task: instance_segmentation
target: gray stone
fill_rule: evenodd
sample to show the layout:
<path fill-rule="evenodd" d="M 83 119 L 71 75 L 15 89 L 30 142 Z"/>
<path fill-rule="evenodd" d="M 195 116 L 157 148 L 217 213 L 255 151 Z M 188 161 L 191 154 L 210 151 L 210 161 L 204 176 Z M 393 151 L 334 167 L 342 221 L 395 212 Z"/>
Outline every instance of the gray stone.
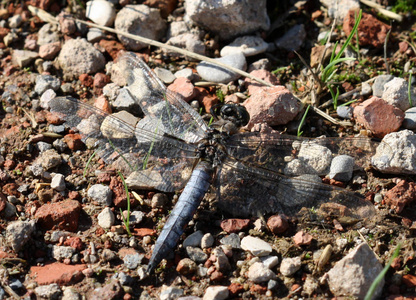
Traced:
<path fill-rule="evenodd" d="M 240 242 L 241 244 L 240 237 L 235 233 L 231 233 L 230 235 L 223 237 L 220 241 L 221 244 L 230 246 L 234 249 L 241 249 L 241 247 Z"/>
<path fill-rule="evenodd" d="M 62 293 L 62 291 L 57 283 L 51 283 L 53 284 L 39 286 L 34 289 L 36 295 L 41 298 L 52 299 L 59 299 L 59 298 Z"/>
<path fill-rule="evenodd" d="M 168 196 L 167 198 L 166 194 L 160 193 L 156 193 L 152 198 L 151 203 L 151 207 L 154 208 L 163 208 L 166 204 L 168 200 Z"/>
<path fill-rule="evenodd" d="M 125 273 L 124 272 L 120 272 L 120 274 L 119 272 L 117 278 L 122 286 L 130 285 L 133 281 L 133 278 Z"/>
<path fill-rule="evenodd" d="M 51 132 L 57 133 L 60 134 L 64 134 L 65 132 L 65 126 L 63 125 L 56 125 L 50 124 L 48 127 L 48 131 Z"/>
<path fill-rule="evenodd" d="M 104 69 L 106 62 L 104 55 L 100 52 L 91 44 L 85 39 L 76 38 L 78 39 L 71 39 L 66 41 L 62 48 L 58 58 L 59 65 L 60 65 L 64 72 L 64 80 L 68 80 L 77 79 L 82 74 L 90 74 L 95 73 Z"/>
<path fill-rule="evenodd" d="M 248 279 L 254 282 L 254 283 L 258 283 L 267 282 L 267 281 L 276 279 L 276 274 L 260 262 L 255 262 L 254 264 L 250 266 L 248 273 Z"/>
<path fill-rule="evenodd" d="M 337 109 L 337 114 L 340 118 L 347 119 L 351 119 L 353 116 L 353 108 L 349 106 L 338 106 Z"/>
<path fill-rule="evenodd" d="M 95 43 L 98 42 L 106 37 L 105 32 L 100 29 L 92 27 L 93 28 L 90 28 L 87 34 L 87 41 L 91 43 Z"/>
<path fill-rule="evenodd" d="M 36 79 L 36 84 L 34 89 L 37 94 L 40 95 L 42 94 L 49 89 L 53 89 L 51 90 L 56 91 L 60 88 L 61 82 L 59 78 L 49 75 L 38 75 Z"/>
<path fill-rule="evenodd" d="M 51 188 L 59 192 L 64 191 L 66 187 L 64 175 L 60 174 L 56 174 L 52 177 L 51 184 Z"/>
<path fill-rule="evenodd" d="M 115 217 L 113 212 L 112 211 L 109 207 L 106 207 L 97 215 L 98 225 L 105 229 L 109 229 L 113 225 L 115 221 Z"/>
<path fill-rule="evenodd" d="M 8 23 L 10 28 L 16 28 L 20 27 L 20 26 L 23 22 L 22 16 L 20 14 L 16 14 L 8 19 Z"/>
<path fill-rule="evenodd" d="M 190 235 L 184 240 L 183 245 L 184 248 L 191 247 L 200 247 L 201 243 L 201 240 L 204 234 L 203 233 L 201 230 L 198 230 Z"/>
<path fill-rule="evenodd" d="M 49 103 L 52 99 L 56 97 L 56 94 L 54 90 L 52 89 L 46 89 L 48 90 L 44 91 L 40 98 L 40 106 L 45 109 L 49 109 Z"/>
<path fill-rule="evenodd" d="M 236 39 L 230 44 L 221 49 L 220 54 L 222 56 L 233 54 L 237 52 L 242 52 L 246 56 L 253 56 L 262 53 L 266 51 L 268 47 L 268 43 L 265 42 L 261 37 L 255 36 L 243 36 Z"/>
<path fill-rule="evenodd" d="M 121 31 L 126 32 L 155 40 L 159 40 L 163 36 L 166 29 L 166 22 L 161 18 L 159 9 L 151 8 L 145 5 L 127 5 L 118 12 L 115 21 L 115 29 Z M 147 44 L 133 40 L 119 34 L 118 38 L 123 45 L 129 50 L 136 51 L 148 46 Z"/>
<path fill-rule="evenodd" d="M 73 93 L 74 89 L 75 88 L 73 88 L 71 83 L 65 83 L 61 85 L 61 89 L 64 94 L 69 94 Z"/>
<path fill-rule="evenodd" d="M 346 256 L 335 264 L 333 268 L 327 273 L 328 277 L 328 285 L 331 291 L 336 297 L 340 297 L 344 296 L 353 297 L 360 299 L 364 299 L 368 290 L 375 279 L 383 269 L 383 266 L 379 263 L 377 258 L 374 253 L 366 243 L 362 243 Z M 380 297 L 385 281 L 383 276 L 374 293 L 373 299 Z"/>
<path fill-rule="evenodd" d="M 280 267 L 280 271 L 282 275 L 287 276 L 291 276 L 301 268 L 301 259 L 298 255 L 298 257 L 290 258 L 283 258 Z"/>
<path fill-rule="evenodd" d="M 136 101 L 132 96 L 127 88 L 122 88 L 118 90 L 118 95 L 113 103 L 113 107 L 117 110 L 121 110 L 120 111 L 124 110 L 136 115 L 140 114 L 141 111 L 140 107 Z"/>
<path fill-rule="evenodd" d="M 158 77 L 160 79 L 165 83 L 168 84 L 172 83 L 176 78 L 171 71 L 163 68 L 156 67 L 154 70 L 155 73 Z"/>
<path fill-rule="evenodd" d="M 177 299 L 183 295 L 184 295 L 184 290 L 180 288 L 174 286 L 168 287 L 169 286 L 164 286 L 163 288 L 162 286 L 162 291 L 160 294 L 159 299 L 162 300 L 168 300 Z"/>
<path fill-rule="evenodd" d="M 214 265 L 217 270 L 223 273 L 224 273 L 230 270 L 231 268 L 228 258 L 225 253 L 222 247 L 216 247 L 212 252 L 212 253 L 215 257 L 215 261 Z"/>
<path fill-rule="evenodd" d="M 38 37 L 37 42 L 39 46 L 40 46 L 56 42 L 59 42 L 59 37 L 57 25 L 56 25 L 49 23 L 44 24 L 38 33 Z"/>
<path fill-rule="evenodd" d="M 403 128 L 411 130 L 415 130 L 416 128 L 416 107 L 412 107 L 405 111 L 405 117 L 403 121 L 402 126 Z"/>
<path fill-rule="evenodd" d="M 380 75 L 375 78 L 372 88 L 373 92 L 373 96 L 382 97 L 384 91 L 384 87 L 387 82 L 391 81 L 394 77 L 393 75 Z"/>
<path fill-rule="evenodd" d="M 270 244 L 258 238 L 250 236 L 247 236 L 242 239 L 241 244 L 241 248 L 247 251 L 249 251 L 254 255 L 259 257 L 268 255 L 272 252 L 272 248 Z"/>
<path fill-rule="evenodd" d="M 17 211 L 16 206 L 11 203 L 7 202 L 5 207 L 2 213 L 6 219 L 13 217 L 17 215 Z"/>
<path fill-rule="evenodd" d="M 384 90 L 381 98 L 390 104 L 395 106 L 404 111 L 411 107 L 408 96 L 408 83 L 405 79 L 401 78 L 395 77 L 384 85 Z M 411 90 L 411 99 L 412 105 L 416 105 L 416 97 L 415 93 Z"/>
<path fill-rule="evenodd" d="M 63 296 L 61 300 L 80 300 L 81 298 L 81 296 L 74 288 L 70 287 L 66 287 L 63 292 Z"/>
<path fill-rule="evenodd" d="M 10 278 L 8 284 L 9 287 L 13 290 L 18 290 L 22 288 L 23 286 L 22 282 L 18 279 L 14 278 Z"/>
<path fill-rule="evenodd" d="M 170 38 L 166 43 L 167 45 L 171 45 L 176 47 L 185 49 L 194 53 L 205 55 L 206 48 L 204 42 L 201 41 L 198 34 L 190 33 L 184 33 Z M 166 52 L 174 56 L 180 56 L 179 54 L 173 51 L 171 51 L 167 50 Z"/>
<path fill-rule="evenodd" d="M 207 62 L 202 62 L 197 65 L 196 69 L 201 78 L 207 81 L 215 82 L 220 83 L 228 83 L 237 79 L 242 76 L 231 71 Z M 237 53 L 219 58 L 215 59 L 220 62 L 231 66 L 241 70 L 246 70 L 246 60 L 244 55 L 240 52 L 241 53 Z"/>
<path fill-rule="evenodd" d="M 416 145 L 416 136 L 411 130 L 403 130 L 398 132 L 394 132 L 386 135 L 376 150 L 376 154 L 372 158 L 371 162 L 374 167 L 383 173 L 400 174 L 416 174 L 416 149 L 414 145 Z"/>
<path fill-rule="evenodd" d="M 31 239 L 31 235 L 35 229 L 35 220 L 29 221 L 16 221 L 9 223 L 6 229 L 6 241 L 12 248 L 15 252 L 19 252 L 26 243 L 28 241 Z"/>
<path fill-rule="evenodd" d="M 178 71 L 174 73 L 174 76 L 177 78 L 182 77 L 186 78 L 190 80 L 193 80 L 194 76 L 193 70 L 189 68 L 185 68 L 183 69 Z"/>
<path fill-rule="evenodd" d="M 372 91 L 372 88 L 370 84 L 366 82 L 363 82 L 361 86 L 361 91 L 360 95 L 365 97 L 371 95 Z M 354 62 L 353 60 L 352 62 Z"/>
<path fill-rule="evenodd" d="M 41 153 L 42 152 L 43 152 L 47 150 L 52 149 L 52 145 L 48 143 L 40 141 L 41 142 L 36 143 L 37 147 Z"/>
<path fill-rule="evenodd" d="M 260 30 L 268 30 L 270 26 L 270 20 L 267 14 L 266 4 L 266 0 L 252 1 L 226 0 L 189 0 L 185 1 L 185 22 L 187 18 L 203 28 L 219 35 L 221 39 L 230 39 L 236 36 L 251 33 Z"/>
<path fill-rule="evenodd" d="M 71 259 L 71 258 L 75 252 L 76 251 L 75 248 L 68 246 L 61 246 L 53 245 L 52 250 L 52 257 L 58 261 L 61 261 L 65 259 Z"/>
<path fill-rule="evenodd" d="M 354 158 L 348 155 L 339 155 L 335 157 L 334 157 L 331 163 L 329 177 L 336 180 L 345 182 L 350 180 L 352 177 L 354 166 Z"/>
<path fill-rule="evenodd" d="M 88 1 L 86 4 L 86 17 L 93 21 L 95 23 L 104 26 L 112 26 L 116 16 L 116 10 L 114 6 L 111 2 L 103 0 L 95 0 L 93 1 Z"/>
<path fill-rule="evenodd" d="M 197 263 L 204 263 L 208 258 L 208 254 L 204 253 L 203 250 L 197 247 L 186 247 L 186 250 L 188 257 Z"/>
<path fill-rule="evenodd" d="M 227 286 L 209 286 L 205 291 L 203 298 L 203 300 L 224 300 L 228 298 L 229 296 L 229 291 Z"/>
<path fill-rule="evenodd" d="M 144 257 L 144 255 L 143 254 L 135 253 L 133 254 L 127 254 L 124 258 L 123 260 L 124 264 L 128 269 L 133 270 L 137 268 L 142 261 Z"/>
<path fill-rule="evenodd" d="M 303 24 L 298 24 L 293 27 L 286 32 L 283 36 L 275 41 L 276 47 L 287 50 L 288 51 L 295 51 L 299 50 L 304 41 L 306 37 L 306 32 Z"/>
<path fill-rule="evenodd" d="M 58 139 L 53 142 L 53 146 L 57 151 L 61 153 L 67 150 L 68 148 L 67 144 L 62 140 L 64 139 Z"/>
<path fill-rule="evenodd" d="M 129 222 L 131 226 L 138 224 L 142 221 L 145 216 L 145 213 L 141 211 L 134 211 L 130 213 L 130 217 Z"/>
<path fill-rule="evenodd" d="M 120 89 L 120 88 L 117 84 L 113 83 L 110 83 L 103 87 L 103 95 L 105 95 L 110 101 L 114 101 L 117 97 L 119 93 Z M 112 79 L 113 81 L 113 76 Z"/>
<path fill-rule="evenodd" d="M 44 170 L 48 170 L 58 166 L 62 163 L 62 159 L 61 155 L 57 153 L 55 149 L 51 149 L 45 151 L 41 153 L 36 162 L 42 166 Z"/>
<path fill-rule="evenodd" d="M 107 186 L 100 184 L 95 184 L 90 187 L 87 193 L 89 197 L 93 199 L 93 201 L 98 202 L 99 204 L 108 206 L 111 205 L 112 201 L 112 193 L 111 189 Z"/>
<path fill-rule="evenodd" d="M 328 7 L 328 14 L 331 19 L 336 19 L 337 24 L 342 24 L 343 20 L 350 10 L 356 9 L 360 9 L 360 4 L 358 0 L 327 0 L 322 2 Z"/>
<path fill-rule="evenodd" d="M 189 27 L 185 21 L 174 21 L 170 23 L 169 24 L 167 35 L 168 39 L 185 33 L 188 33 L 193 30 L 190 28 Z"/>
<path fill-rule="evenodd" d="M 264 257 L 260 257 L 261 262 L 262 262 L 265 267 L 271 269 L 277 265 L 279 261 L 279 258 L 276 256 L 262 256 Z"/>

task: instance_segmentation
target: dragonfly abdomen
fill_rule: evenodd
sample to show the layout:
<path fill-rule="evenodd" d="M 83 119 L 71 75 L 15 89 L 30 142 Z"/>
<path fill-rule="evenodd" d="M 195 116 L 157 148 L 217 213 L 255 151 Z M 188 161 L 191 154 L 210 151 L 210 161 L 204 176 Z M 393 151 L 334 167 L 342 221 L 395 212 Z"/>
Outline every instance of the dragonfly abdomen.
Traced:
<path fill-rule="evenodd" d="M 180 237 L 184 231 L 184 229 L 191 219 L 208 189 L 210 185 L 210 181 L 212 173 L 212 168 L 211 164 L 205 161 L 201 161 L 197 166 L 192 173 L 190 178 L 182 193 L 173 209 L 156 242 L 148 267 L 147 272 L 150 274 L 159 263 L 164 258 L 175 248 Z"/>

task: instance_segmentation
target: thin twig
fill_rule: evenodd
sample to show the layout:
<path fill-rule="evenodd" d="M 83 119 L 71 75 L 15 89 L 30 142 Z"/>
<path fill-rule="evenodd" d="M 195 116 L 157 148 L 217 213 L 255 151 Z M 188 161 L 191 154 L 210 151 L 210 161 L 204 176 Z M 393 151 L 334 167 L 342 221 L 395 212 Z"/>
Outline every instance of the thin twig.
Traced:
<path fill-rule="evenodd" d="M 380 13 L 391 19 L 395 20 L 399 22 L 402 22 L 403 18 L 404 17 L 400 15 L 388 10 L 384 9 L 383 6 L 380 5 L 372 1 L 366 0 L 360 0 L 362 3 L 373 8 L 374 8 Z"/>

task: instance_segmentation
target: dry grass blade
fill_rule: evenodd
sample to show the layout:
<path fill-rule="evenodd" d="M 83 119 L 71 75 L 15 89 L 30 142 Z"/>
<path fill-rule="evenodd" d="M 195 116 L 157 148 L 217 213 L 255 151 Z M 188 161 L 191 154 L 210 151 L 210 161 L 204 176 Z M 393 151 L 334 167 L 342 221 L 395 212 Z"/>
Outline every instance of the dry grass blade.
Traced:
<path fill-rule="evenodd" d="M 386 9 L 385 9 L 380 5 L 372 1 L 368 0 L 361 0 L 359 1 L 366 5 L 376 9 L 379 13 L 384 15 L 389 18 L 395 20 L 399 22 L 402 22 L 403 18 L 402 16 Z"/>

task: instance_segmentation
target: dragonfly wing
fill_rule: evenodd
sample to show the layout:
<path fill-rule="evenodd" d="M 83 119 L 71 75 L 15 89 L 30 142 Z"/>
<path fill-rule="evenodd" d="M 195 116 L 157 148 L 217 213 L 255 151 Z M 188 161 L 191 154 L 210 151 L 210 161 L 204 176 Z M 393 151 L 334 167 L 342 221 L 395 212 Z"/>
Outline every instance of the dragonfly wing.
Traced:
<path fill-rule="evenodd" d="M 128 88 L 131 94 L 141 107 L 146 116 L 152 117 L 152 120 L 161 131 L 190 143 L 195 143 L 206 136 L 207 126 L 198 113 L 188 104 L 183 99 L 180 95 L 168 90 L 165 86 L 149 67 L 139 58 L 133 53 L 126 52 L 120 57 L 119 62 L 123 65 L 122 69 L 126 70 Z"/>
<path fill-rule="evenodd" d="M 227 142 L 227 147 L 229 155 L 240 161 L 252 164 L 256 164 L 262 168 L 270 170 L 290 176 L 308 174 L 327 175 L 332 159 L 338 155 L 348 155 L 354 157 L 354 169 L 359 169 L 370 165 L 371 157 L 375 152 L 378 143 L 366 138 L 320 138 L 310 139 L 272 133 L 253 132 L 251 133 L 242 133 L 231 136 Z"/>
<path fill-rule="evenodd" d="M 350 217 L 361 218 L 366 218 L 374 215 L 375 211 L 374 206 L 359 195 L 345 189 L 321 183 L 319 176 L 313 175 L 304 175 L 291 178 L 269 170 L 257 168 L 231 159 L 229 159 L 222 166 L 217 175 L 217 181 L 220 198 L 218 203 L 219 207 L 235 216 L 246 217 L 252 215 L 271 213 L 283 213 L 289 216 L 296 215 L 303 207 L 321 209 L 332 210 L 331 213 L 340 214 Z M 339 211 L 334 213 L 334 209 Z"/>
<path fill-rule="evenodd" d="M 163 135 L 155 127 L 151 130 L 136 125 L 135 121 L 126 121 L 115 116 L 70 97 L 58 97 L 50 101 L 51 111 L 58 113 L 61 119 L 65 120 L 67 126 L 78 130 L 82 136 L 82 139 L 87 146 L 97 148 L 97 154 L 107 163 L 122 171 L 125 176 L 129 176 L 127 180 L 133 187 L 154 188 L 163 191 L 172 191 L 182 188 L 190 175 L 194 164 L 197 158 L 195 154 L 196 146 Z"/>

